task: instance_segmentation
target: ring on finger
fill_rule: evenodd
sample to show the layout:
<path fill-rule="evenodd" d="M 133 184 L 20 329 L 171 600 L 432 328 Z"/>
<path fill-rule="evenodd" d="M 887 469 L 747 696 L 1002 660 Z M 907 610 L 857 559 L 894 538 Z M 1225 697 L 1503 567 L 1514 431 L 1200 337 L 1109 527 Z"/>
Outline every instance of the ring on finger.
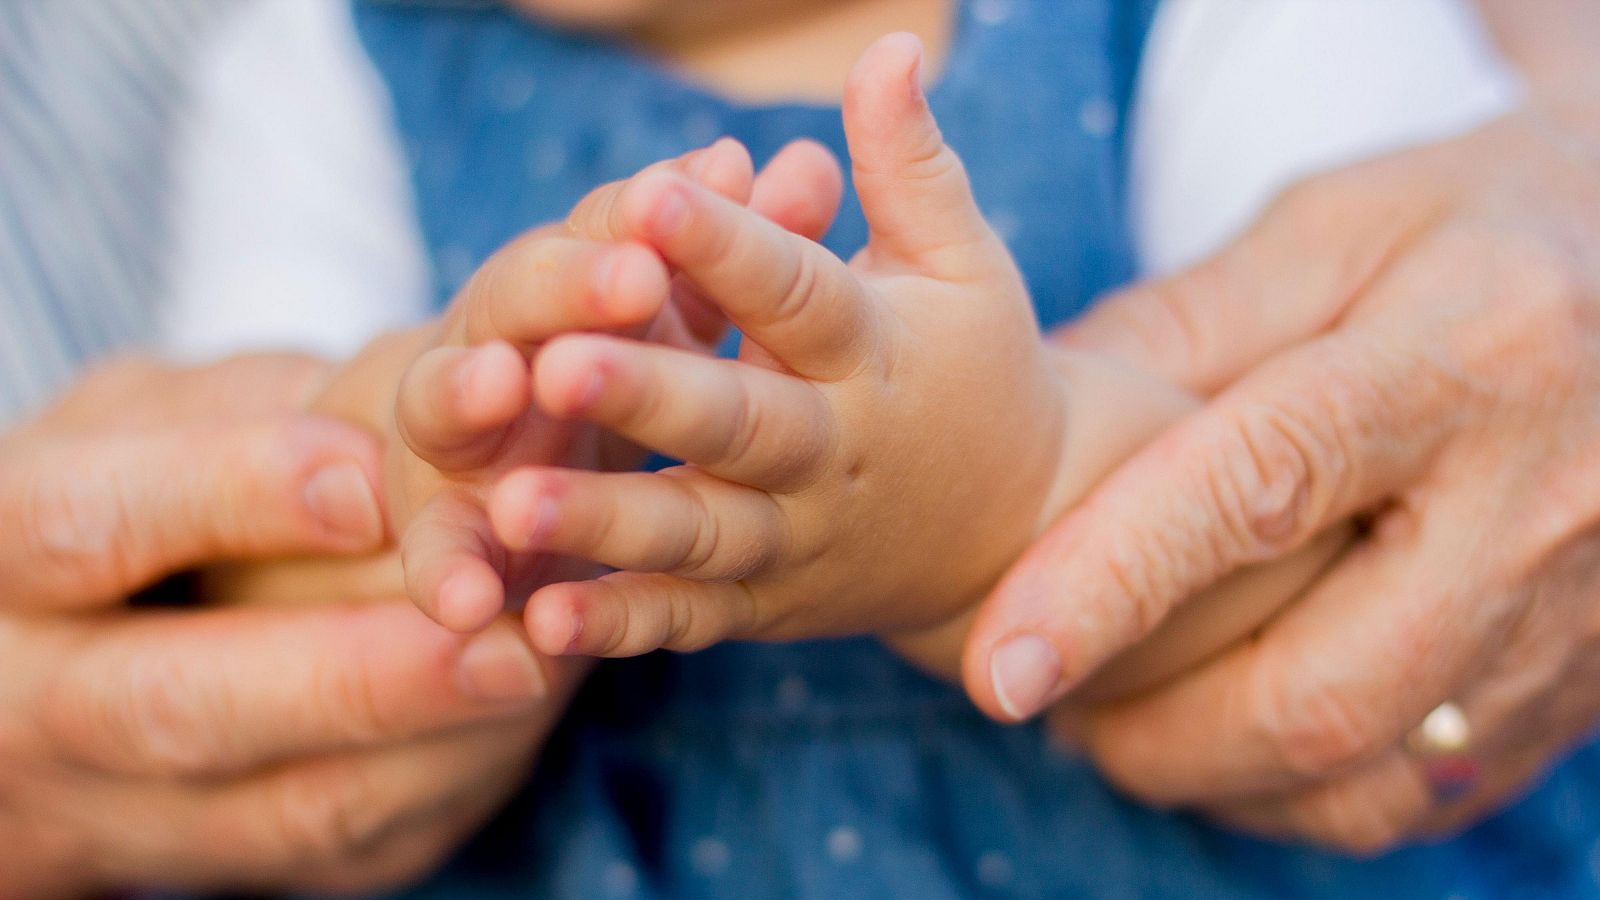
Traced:
<path fill-rule="evenodd" d="M 1455 799 L 1470 791 L 1479 778 L 1480 767 L 1472 757 L 1472 728 L 1462 708 L 1455 702 L 1446 702 L 1433 709 L 1407 737 L 1407 749 L 1421 765 L 1425 779 L 1437 799 L 1444 801 Z"/>

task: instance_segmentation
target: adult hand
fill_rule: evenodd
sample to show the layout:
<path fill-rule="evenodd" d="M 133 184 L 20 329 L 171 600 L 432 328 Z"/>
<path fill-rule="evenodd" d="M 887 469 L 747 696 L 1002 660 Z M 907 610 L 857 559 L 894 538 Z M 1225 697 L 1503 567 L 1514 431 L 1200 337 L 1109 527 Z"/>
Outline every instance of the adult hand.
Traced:
<path fill-rule="evenodd" d="M 542 732 L 561 704 L 550 698 L 572 680 L 544 668 L 512 628 L 497 628 L 470 642 L 443 632 L 402 601 L 296 609 L 127 610 L 121 598 L 170 573 L 216 559 L 364 552 L 381 546 L 384 528 L 372 485 L 379 451 L 359 429 L 294 414 L 326 374 L 310 359 L 280 356 L 243 358 L 196 371 L 125 362 L 93 376 L 45 416 L 0 439 L 0 669 L 0 896 L 74 895 L 117 886 L 372 888 L 396 882 L 432 865 L 505 794 L 505 784 L 523 775 L 531 732 Z M 495 769 L 482 762 L 516 747 Z"/>
<path fill-rule="evenodd" d="M 1498 805 L 1600 721 L 1600 589 L 1600 138 L 1594 104 L 1524 110 L 1471 135 L 1312 179 L 1286 193 L 1241 241 L 1192 271 L 1114 297 L 1062 339 L 1122 355 L 1209 398 L 1209 405 L 1136 454 L 1033 548 L 989 598 L 968 642 L 964 676 L 975 701 L 997 718 L 1027 718 L 1068 694 L 1085 676 L 1151 631 L 1189 597 L 1240 566 L 1281 557 L 1349 515 L 1368 516 L 1369 533 L 1299 601 L 1250 640 L 1144 696 L 1082 712 L 1073 729 L 1113 781 L 1147 801 L 1200 809 L 1250 830 L 1369 852 L 1425 831 L 1452 828 Z M 1477 776 L 1464 796 L 1444 796 L 1423 761 L 1406 749 L 1406 735 L 1446 700 L 1465 710 Z"/>

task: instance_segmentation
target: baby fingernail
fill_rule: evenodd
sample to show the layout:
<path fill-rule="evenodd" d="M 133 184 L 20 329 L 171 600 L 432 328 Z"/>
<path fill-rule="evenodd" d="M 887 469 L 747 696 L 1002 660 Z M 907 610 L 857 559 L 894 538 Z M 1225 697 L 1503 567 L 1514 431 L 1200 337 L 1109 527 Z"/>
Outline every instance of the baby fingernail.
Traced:
<path fill-rule="evenodd" d="M 1037 715 L 1053 698 L 1062 680 L 1062 664 L 1059 654 L 1049 641 L 1037 634 L 1022 634 L 1009 639 L 992 652 L 990 663 L 991 676 L 998 704 L 1007 715 L 1019 721 Z"/>
<path fill-rule="evenodd" d="M 600 400 L 604 387 L 604 376 L 597 365 L 587 376 L 582 386 L 576 395 L 573 402 L 575 411 L 581 412 L 589 409 Z"/>
<path fill-rule="evenodd" d="M 530 527 L 528 543 L 530 547 L 535 546 L 550 534 L 554 529 L 559 512 L 558 504 L 552 497 L 542 496 L 536 502 L 535 514 Z"/>
<path fill-rule="evenodd" d="M 456 386 L 461 396 L 469 398 L 477 394 L 477 384 L 479 373 L 482 368 L 482 351 L 471 351 L 461 361 L 455 373 Z"/>
<path fill-rule="evenodd" d="M 494 702 L 531 701 L 543 697 L 546 692 L 545 680 L 530 648 L 519 636 L 504 628 L 493 628 L 474 638 L 463 651 L 458 667 L 458 683 L 463 693 L 477 699 Z"/>
<path fill-rule="evenodd" d="M 702 180 L 709 165 L 712 151 L 717 145 L 713 144 L 708 147 L 696 151 L 692 154 L 686 169 L 688 175 L 697 182 Z"/>
<path fill-rule="evenodd" d="M 689 205 L 682 189 L 676 185 L 666 191 L 660 200 L 651 219 L 653 233 L 659 236 L 669 236 L 680 230 L 687 222 L 689 215 Z"/>
<path fill-rule="evenodd" d="M 374 544 L 382 539 L 383 525 L 378 499 L 362 468 L 355 463 L 343 462 L 326 466 L 311 477 L 304 488 L 304 501 L 309 511 L 333 532 L 366 544 Z"/>
<path fill-rule="evenodd" d="M 609 252 L 597 264 L 594 271 L 594 287 L 597 301 L 603 304 L 608 300 L 613 288 L 621 263 L 620 254 L 613 252 Z"/>
<path fill-rule="evenodd" d="M 452 630 L 465 633 L 481 629 L 499 610 L 503 604 L 503 596 L 497 596 L 498 585 L 486 589 L 485 583 L 469 572 L 463 572 L 452 576 L 443 582 L 438 591 L 436 602 L 439 621 Z"/>
<path fill-rule="evenodd" d="M 531 508 L 511 521 L 507 531 L 501 536 L 509 549 L 523 551 L 537 549 L 539 544 L 553 532 L 559 513 L 559 506 L 553 498 L 542 494 L 535 499 Z"/>

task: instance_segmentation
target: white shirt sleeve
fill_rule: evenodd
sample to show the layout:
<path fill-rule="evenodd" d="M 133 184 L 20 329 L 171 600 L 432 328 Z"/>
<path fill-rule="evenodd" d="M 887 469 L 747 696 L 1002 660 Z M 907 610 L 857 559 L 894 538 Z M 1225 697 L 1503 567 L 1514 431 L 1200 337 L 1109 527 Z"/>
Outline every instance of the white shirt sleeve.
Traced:
<path fill-rule="evenodd" d="M 1495 52 L 1470 4 L 1456 0 L 1165 0 L 1158 14 L 1141 73 L 1133 127 L 1131 212 L 1144 271 L 1168 272 L 1205 256 L 1244 229 L 1277 192 L 1301 177 L 1382 153 L 1464 132 L 1507 111 L 1520 100 L 1520 83 Z"/>
<path fill-rule="evenodd" d="M 428 311 L 430 285 L 406 164 L 392 125 L 388 95 L 359 44 L 347 4 L 318 0 L 260 0 L 241 8 L 199 60 L 192 113 L 184 124 L 177 152 L 173 255 L 169 266 L 171 290 L 160 311 L 160 344 L 179 358 L 209 357 L 245 349 L 290 348 L 347 356 L 378 331 L 419 320 Z"/>

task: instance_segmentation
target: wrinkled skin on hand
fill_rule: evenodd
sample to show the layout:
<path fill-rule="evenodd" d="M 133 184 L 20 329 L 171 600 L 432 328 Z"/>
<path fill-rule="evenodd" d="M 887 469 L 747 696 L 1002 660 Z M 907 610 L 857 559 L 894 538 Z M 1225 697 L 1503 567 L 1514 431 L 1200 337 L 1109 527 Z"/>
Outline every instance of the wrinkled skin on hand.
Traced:
<path fill-rule="evenodd" d="M 1467 136 L 1314 178 L 1287 192 L 1238 243 L 1190 271 L 1116 296 L 1062 336 L 1068 343 L 1119 353 L 1208 397 L 1210 403 L 1125 464 L 1030 551 L 989 599 L 967 646 L 967 683 L 978 703 L 998 715 L 990 659 L 996 648 L 1020 636 L 1042 636 L 1052 649 L 1034 680 L 1032 712 L 1060 699 L 1101 664 L 1165 620 L 1188 597 L 1239 566 L 1282 557 L 1346 515 L 1367 517 L 1366 537 L 1301 600 L 1250 640 L 1159 689 L 1123 702 L 1056 713 L 1117 784 L 1146 801 L 1201 810 L 1249 831 L 1365 852 L 1463 825 L 1504 804 L 1600 721 L 1592 677 L 1600 661 L 1600 269 L 1600 139 L 1594 102 L 1523 110 Z M 1483 775 L 1464 797 L 1437 798 L 1403 739 L 1435 706 L 1450 699 L 1463 706 L 1473 731 L 1472 757 Z"/>
<path fill-rule="evenodd" d="M 300 411 L 327 378 L 327 366 L 302 356 L 251 356 L 193 369 L 129 360 L 95 372 L 47 413 L 0 438 L 0 584 L 0 897 L 76 896 L 133 885 L 193 888 L 376 890 L 402 883 L 431 868 L 496 806 L 525 769 L 533 732 L 542 734 L 563 704 L 556 682 L 509 627 L 470 641 L 446 633 L 400 598 L 387 603 L 332 602 L 314 608 L 130 609 L 124 598 L 173 572 L 227 560 L 372 553 L 384 540 L 377 497 L 378 448 L 362 430 Z"/>

